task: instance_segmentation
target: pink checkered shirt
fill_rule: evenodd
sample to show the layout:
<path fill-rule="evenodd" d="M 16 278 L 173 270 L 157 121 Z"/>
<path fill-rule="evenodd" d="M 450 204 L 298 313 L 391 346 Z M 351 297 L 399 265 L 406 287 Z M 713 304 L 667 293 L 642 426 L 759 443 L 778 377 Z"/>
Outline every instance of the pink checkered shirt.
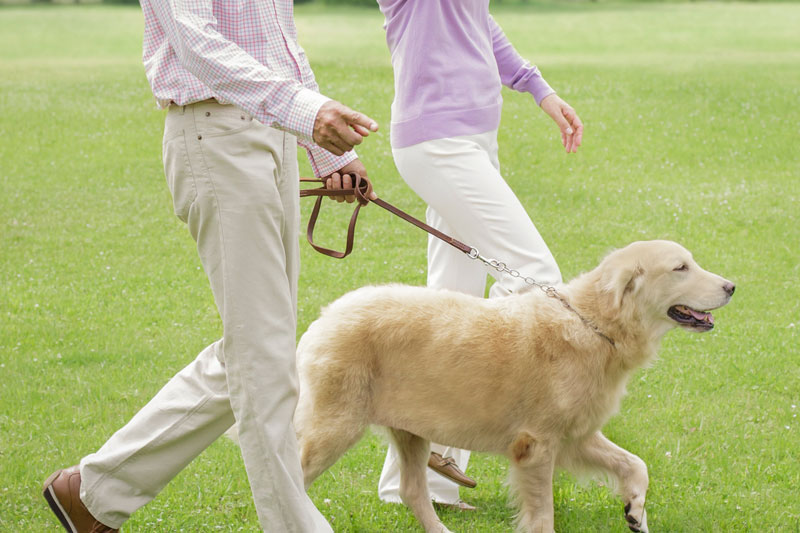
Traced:
<path fill-rule="evenodd" d="M 145 23 L 144 32 L 143 61 L 146 73 L 159 107 L 166 108 L 171 104 L 184 105 L 212 98 L 222 103 L 231 103 L 251 114 L 262 123 L 280 128 L 297 136 L 299 144 L 307 149 L 312 167 L 317 176 L 325 176 L 341 168 L 357 157 L 352 150 L 339 158 L 312 143 L 314 121 L 319 109 L 328 98 L 321 94 L 303 49 L 299 46 L 293 16 L 293 1 L 287 0 L 141 0 Z"/>

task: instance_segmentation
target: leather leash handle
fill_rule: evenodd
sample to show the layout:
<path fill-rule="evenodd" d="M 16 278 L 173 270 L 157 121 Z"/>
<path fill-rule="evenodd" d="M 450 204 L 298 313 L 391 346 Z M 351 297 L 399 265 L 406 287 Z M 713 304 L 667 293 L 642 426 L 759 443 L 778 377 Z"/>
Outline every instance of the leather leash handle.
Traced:
<path fill-rule="evenodd" d="M 300 178 L 300 182 L 307 182 L 322 183 L 322 187 L 311 189 L 300 189 L 300 197 L 317 196 L 316 201 L 309 219 L 306 235 L 309 243 L 316 251 L 328 256 L 341 259 L 350 254 L 353 248 L 355 227 L 360 209 L 369 202 L 369 196 L 372 190 L 372 186 L 368 179 L 363 178 L 356 174 L 350 174 L 356 181 L 353 189 L 330 190 L 325 188 L 323 179 Z M 317 245 L 312 238 L 324 197 L 355 195 L 358 201 L 350 220 L 348 227 L 345 251 L 341 252 Z"/>
<path fill-rule="evenodd" d="M 306 234 L 309 244 L 316 250 L 325 255 L 336 258 L 343 258 L 350 254 L 353 248 L 355 227 L 360 209 L 371 201 L 395 215 L 407 221 L 456 248 L 460 251 L 471 256 L 477 252 L 471 247 L 430 226 L 396 207 L 378 198 L 370 199 L 372 188 L 371 182 L 365 177 L 361 177 L 357 174 L 351 174 L 355 181 L 353 189 L 327 190 L 322 179 L 300 178 L 301 182 L 323 183 L 322 187 L 311 189 L 300 189 L 300 197 L 316 196 L 317 200 L 310 216 Z M 351 217 L 348 229 L 345 251 L 341 252 L 319 246 L 313 242 L 313 233 L 324 197 L 348 196 L 355 195 L 358 202 Z"/>

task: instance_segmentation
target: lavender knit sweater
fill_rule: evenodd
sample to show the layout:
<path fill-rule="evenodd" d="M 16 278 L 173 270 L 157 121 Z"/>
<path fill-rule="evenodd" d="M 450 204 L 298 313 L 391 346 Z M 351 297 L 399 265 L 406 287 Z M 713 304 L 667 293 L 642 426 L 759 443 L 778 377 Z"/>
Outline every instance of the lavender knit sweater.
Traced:
<path fill-rule="evenodd" d="M 401 148 L 432 139 L 480 133 L 495 129 L 499 126 L 502 103 L 501 84 L 518 91 L 531 93 L 537 104 L 546 96 L 554 92 L 542 77 L 538 69 L 519 55 L 488 11 L 489 0 L 377 0 L 385 18 L 386 39 L 391 53 L 395 84 L 395 96 L 392 106 L 391 143 L 394 148 Z"/>

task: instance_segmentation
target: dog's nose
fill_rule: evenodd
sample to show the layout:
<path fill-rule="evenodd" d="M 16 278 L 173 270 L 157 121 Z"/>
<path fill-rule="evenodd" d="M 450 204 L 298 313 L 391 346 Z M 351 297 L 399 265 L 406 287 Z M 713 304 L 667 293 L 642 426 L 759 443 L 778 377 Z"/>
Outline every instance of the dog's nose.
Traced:
<path fill-rule="evenodd" d="M 734 284 L 730 282 L 726 282 L 723 286 L 723 290 L 731 297 L 734 293 L 735 289 L 735 285 Z"/>

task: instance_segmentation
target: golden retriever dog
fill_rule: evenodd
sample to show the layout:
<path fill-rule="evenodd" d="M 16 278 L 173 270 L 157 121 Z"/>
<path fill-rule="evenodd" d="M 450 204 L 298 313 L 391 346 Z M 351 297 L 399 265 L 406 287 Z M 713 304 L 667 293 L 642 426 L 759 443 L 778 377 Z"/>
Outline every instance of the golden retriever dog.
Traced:
<path fill-rule="evenodd" d="M 449 531 L 436 516 L 427 488 L 426 471 L 430 441 L 461 448 L 508 456 L 512 495 L 520 507 L 516 522 L 519 532 L 553 532 L 554 526 L 552 481 L 555 467 L 582 474 L 599 474 L 616 488 L 624 503 L 625 518 L 632 531 L 646 531 L 645 498 L 649 482 L 646 465 L 639 457 L 613 444 L 601 432 L 601 428 L 618 409 L 632 372 L 654 360 L 661 337 L 675 326 L 702 333 L 715 327 L 710 311 L 728 303 L 734 291 L 734 284 L 701 268 L 686 249 L 670 241 L 637 242 L 609 254 L 598 267 L 557 288 L 574 311 L 537 289 L 506 297 L 488 300 L 449 291 L 398 285 L 365 287 L 348 293 L 327 307 L 298 343 L 300 398 L 295 417 L 306 487 L 358 441 L 368 425 L 386 426 L 401 458 L 401 496 L 428 533 Z"/>

